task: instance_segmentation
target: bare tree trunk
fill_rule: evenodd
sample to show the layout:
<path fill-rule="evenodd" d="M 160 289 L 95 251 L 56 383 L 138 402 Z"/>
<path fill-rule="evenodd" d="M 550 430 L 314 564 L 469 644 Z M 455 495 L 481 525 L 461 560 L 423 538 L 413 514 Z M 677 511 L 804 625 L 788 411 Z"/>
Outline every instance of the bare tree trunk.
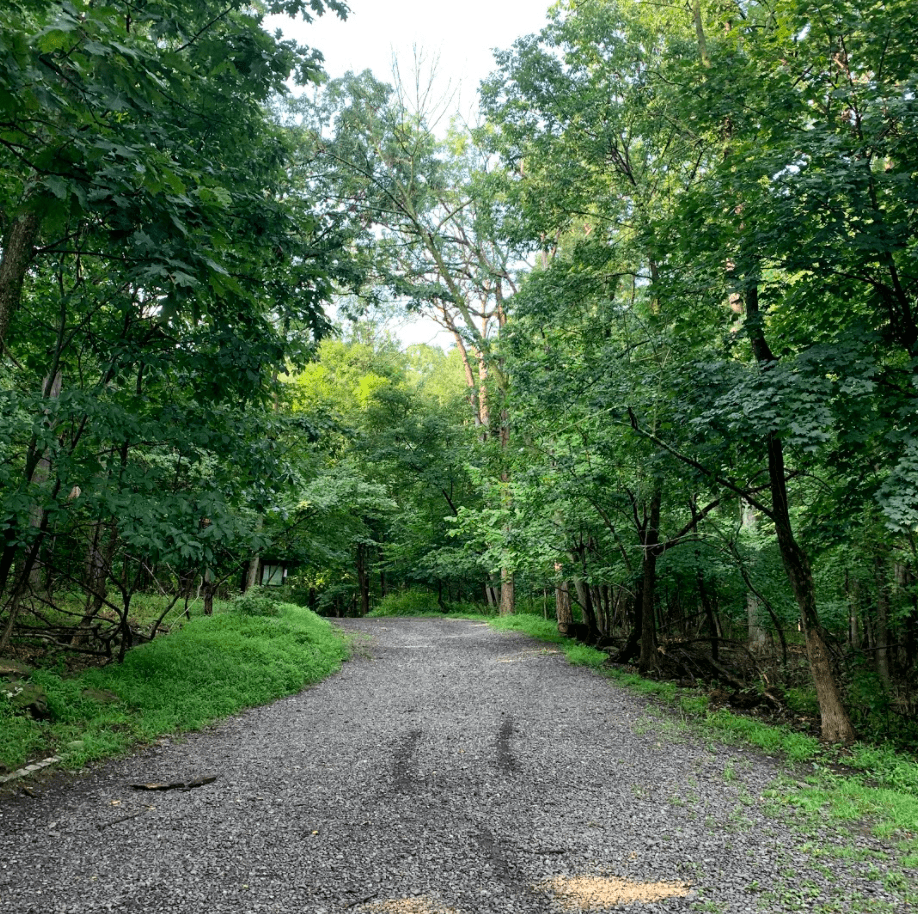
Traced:
<path fill-rule="evenodd" d="M 891 679 L 889 659 L 889 596 L 888 583 L 885 577 L 884 563 L 878 555 L 874 564 L 874 576 L 877 589 L 876 638 L 875 660 L 877 673 L 888 693 L 891 689 Z"/>
<path fill-rule="evenodd" d="M 40 226 L 40 217 L 35 212 L 26 212 L 13 219 L 2 242 L 2 257 L 0 257 L 0 352 L 2 352 L 11 320 L 21 301 L 24 280 L 32 260 L 35 243 L 37 239 Z"/>
<path fill-rule="evenodd" d="M 662 498 L 662 488 L 657 484 L 652 495 L 649 515 L 642 539 L 643 560 L 642 565 L 642 597 L 640 651 L 638 663 L 639 668 L 643 673 L 657 665 L 655 618 L 656 567 L 659 550 L 659 528 Z"/>

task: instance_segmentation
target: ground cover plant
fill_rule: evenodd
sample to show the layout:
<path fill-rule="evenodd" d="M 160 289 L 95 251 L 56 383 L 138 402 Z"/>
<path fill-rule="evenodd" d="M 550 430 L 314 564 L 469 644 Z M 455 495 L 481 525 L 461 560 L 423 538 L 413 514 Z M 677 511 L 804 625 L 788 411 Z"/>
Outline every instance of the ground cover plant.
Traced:
<path fill-rule="evenodd" d="M 11 770 L 38 756 L 57 754 L 65 767 L 75 768 L 161 736 L 196 729 L 227 715 L 297 691 L 336 671 L 347 654 L 346 643 L 330 624 L 307 609 L 290 604 L 276 604 L 276 615 L 251 612 L 252 599 L 242 608 L 230 604 L 213 616 L 192 618 L 181 630 L 130 650 L 123 663 L 88 669 L 68 677 L 62 668 L 36 670 L 30 678 L 47 694 L 47 720 L 37 720 L 13 712 L 9 699 L 0 700 L 0 764 Z"/>
<path fill-rule="evenodd" d="M 785 725 L 775 725 L 722 708 L 712 709 L 707 695 L 701 690 L 680 687 L 672 682 L 649 679 L 632 670 L 609 666 L 607 654 L 559 635 L 554 624 L 528 615 L 489 619 L 495 628 L 521 631 L 533 637 L 562 646 L 570 662 L 594 667 L 618 685 L 652 699 L 670 715 L 674 712 L 696 733 L 730 744 L 748 745 L 786 760 L 801 777 L 779 779 L 762 793 L 765 799 L 791 810 L 805 824 L 825 820 L 843 829 L 846 823 L 866 819 L 877 836 L 896 838 L 904 867 L 918 868 L 918 763 L 913 757 L 890 746 L 858 743 L 850 747 L 828 746 L 809 734 L 797 732 Z M 657 719 L 663 730 L 668 722 Z"/>
<path fill-rule="evenodd" d="M 688 729 L 702 736 L 726 744 L 750 746 L 786 761 L 795 775 L 777 779 L 763 794 L 763 799 L 786 812 L 792 811 L 803 827 L 821 819 L 842 828 L 853 820 L 867 820 L 878 837 L 895 837 L 904 867 L 918 867 L 918 764 L 912 755 L 883 744 L 857 743 L 849 747 L 829 746 L 810 733 L 797 730 L 786 724 L 775 724 L 716 705 L 705 689 L 681 687 L 674 682 L 644 677 L 633 667 L 609 664 L 609 654 L 558 633 L 556 621 L 543 619 L 535 610 L 508 616 L 462 612 L 456 616 L 489 624 L 498 630 L 517 631 L 557 647 L 573 664 L 591 667 L 618 685 L 652 700 L 648 729 L 670 733 L 677 729 Z M 429 594 L 411 592 L 387 597 L 373 616 L 441 616 Z"/>

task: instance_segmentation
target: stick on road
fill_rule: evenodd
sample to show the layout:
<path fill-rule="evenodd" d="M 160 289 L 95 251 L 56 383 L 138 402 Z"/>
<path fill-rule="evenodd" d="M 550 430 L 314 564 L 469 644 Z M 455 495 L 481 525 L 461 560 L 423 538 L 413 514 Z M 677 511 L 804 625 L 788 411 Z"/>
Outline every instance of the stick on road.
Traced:
<path fill-rule="evenodd" d="M 758 796 L 779 771 L 777 763 L 741 750 L 717 747 L 683 734 L 667 738 L 641 699 L 620 691 L 592 672 L 569 666 L 561 652 L 516 634 L 461 620 L 343 620 L 342 626 L 359 638 L 355 656 L 337 676 L 305 691 L 170 745 L 160 746 L 48 787 L 37 798 L 17 797 L 0 802 L 0 913 L 8 914 L 81 914 L 100 911 L 319 914 L 354 912 L 501 914 L 617 909 L 632 902 L 654 911 L 720 910 L 725 913 L 784 909 L 778 893 L 800 884 L 828 900 L 864 893 L 895 908 L 895 898 L 848 861 L 832 872 L 808 870 L 801 837 L 763 812 Z M 133 791 L 130 784 L 188 782 L 204 774 L 218 774 L 216 781 L 188 790 Z"/>

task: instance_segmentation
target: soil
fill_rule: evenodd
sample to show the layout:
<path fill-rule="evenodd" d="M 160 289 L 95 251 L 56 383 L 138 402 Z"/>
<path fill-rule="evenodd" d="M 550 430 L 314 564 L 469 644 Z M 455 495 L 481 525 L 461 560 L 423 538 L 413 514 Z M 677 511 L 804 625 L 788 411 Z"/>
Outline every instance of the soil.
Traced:
<path fill-rule="evenodd" d="M 572 910 L 603 911 L 617 906 L 658 901 L 668 898 L 687 896 L 690 892 L 690 885 L 680 882 L 670 883 L 666 882 L 644 883 L 614 878 L 604 878 L 593 876 L 557 877 L 539 886 L 548 889 Z"/>
<path fill-rule="evenodd" d="M 908 911 L 893 879 L 894 855 L 864 825 L 834 832 L 808 824 L 801 833 L 787 813 L 772 811 L 762 793 L 783 770 L 778 760 L 678 733 L 652 705 L 522 635 L 447 619 L 341 620 L 341 626 L 360 640 L 353 659 L 337 675 L 297 695 L 84 773 L 32 781 L 33 797 L 22 792 L 0 799 L 0 914 L 86 914 L 108 911 L 198 914 L 554 914 L 575 911 L 689 912 L 708 910 L 731 914 L 801 910 Z M 133 784 L 175 787 L 167 790 L 133 789 Z"/>

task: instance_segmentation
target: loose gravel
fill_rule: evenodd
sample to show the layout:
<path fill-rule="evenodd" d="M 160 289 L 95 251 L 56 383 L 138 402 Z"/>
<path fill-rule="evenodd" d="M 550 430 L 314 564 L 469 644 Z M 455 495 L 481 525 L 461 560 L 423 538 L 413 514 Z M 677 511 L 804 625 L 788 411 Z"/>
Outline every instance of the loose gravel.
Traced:
<path fill-rule="evenodd" d="M 619 690 L 591 671 L 569 666 L 562 655 L 518 634 L 448 619 L 346 620 L 340 624 L 358 640 L 354 658 L 334 677 L 293 697 L 234 717 L 219 726 L 96 768 L 80 776 L 59 776 L 36 785 L 37 796 L 17 795 L 0 800 L 0 913 L 5 914 L 78 914 L 110 911 L 203 914 L 370 914 L 375 911 L 408 914 L 524 914 L 596 910 L 656 912 L 907 911 L 885 874 L 884 850 L 865 826 L 848 835 L 802 833 L 789 818 L 770 814 L 761 794 L 783 769 L 776 760 L 675 732 L 653 717 L 646 700 Z M 193 788 L 153 791 L 131 789 L 132 784 L 187 784 L 216 774 L 217 780 Z M 849 857 L 814 857 L 813 848 L 835 847 Z M 640 896 L 621 894 L 628 886 L 658 886 Z"/>

